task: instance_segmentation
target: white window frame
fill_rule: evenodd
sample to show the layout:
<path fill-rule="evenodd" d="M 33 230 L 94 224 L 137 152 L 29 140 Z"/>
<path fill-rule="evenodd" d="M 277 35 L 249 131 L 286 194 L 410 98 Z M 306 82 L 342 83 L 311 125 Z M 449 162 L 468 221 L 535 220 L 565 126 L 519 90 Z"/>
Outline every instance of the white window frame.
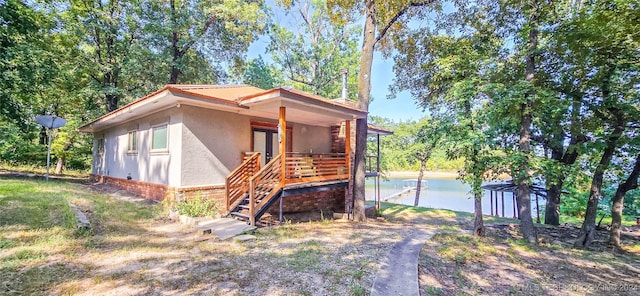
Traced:
<path fill-rule="evenodd" d="M 104 137 L 101 137 L 97 139 L 97 154 L 100 155 L 104 155 L 105 149 L 105 142 L 106 142 Z"/>
<path fill-rule="evenodd" d="M 150 143 L 150 151 L 155 154 L 162 153 L 168 153 L 169 151 L 169 124 L 167 123 L 161 123 L 163 124 L 159 124 L 151 126 L 150 133 L 151 140 Z M 153 148 L 154 140 L 154 130 L 160 127 L 164 127 L 166 132 L 166 147 L 164 148 Z"/>
<path fill-rule="evenodd" d="M 138 131 L 139 130 L 135 129 L 133 130 L 129 130 L 127 133 L 127 154 L 137 154 L 138 152 L 139 143 L 138 139 Z"/>

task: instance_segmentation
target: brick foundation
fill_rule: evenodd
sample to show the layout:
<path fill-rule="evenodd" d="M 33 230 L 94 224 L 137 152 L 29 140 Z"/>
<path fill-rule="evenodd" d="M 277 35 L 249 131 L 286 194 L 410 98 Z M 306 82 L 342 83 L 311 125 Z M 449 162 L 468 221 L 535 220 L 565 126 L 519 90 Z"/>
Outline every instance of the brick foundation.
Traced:
<path fill-rule="evenodd" d="M 89 181 L 103 183 L 115 186 L 136 194 L 150 200 L 160 201 L 166 198 L 182 200 L 197 196 L 201 196 L 210 199 L 214 199 L 218 201 L 219 207 L 222 211 L 224 209 L 226 194 L 224 185 L 199 186 L 193 187 L 171 187 L 164 185 L 132 180 L 128 180 L 114 177 L 91 174 Z"/>
<path fill-rule="evenodd" d="M 166 198 L 181 200 L 187 199 L 191 197 L 199 196 L 217 200 L 221 214 L 225 214 L 226 193 L 224 185 L 199 186 L 195 187 L 171 187 L 164 185 L 100 175 L 91 174 L 89 179 L 93 182 L 103 183 L 118 187 L 148 199 L 160 201 Z M 328 214 L 345 211 L 345 188 L 332 189 L 334 190 L 321 191 L 285 197 L 283 201 L 283 213 L 317 212 L 321 211 Z M 272 214 L 279 214 L 279 201 L 276 201 L 268 211 Z"/>
<path fill-rule="evenodd" d="M 325 191 L 321 191 L 285 197 L 283 200 L 283 213 L 317 212 L 321 211 L 324 213 L 330 214 L 334 212 L 344 212 L 345 198 L 345 189 L 343 188 L 336 189 Z M 279 201 L 277 201 L 267 211 L 273 215 L 279 214 Z"/>
<path fill-rule="evenodd" d="M 165 185 L 125 179 L 108 176 L 90 174 L 90 181 L 95 182 L 103 183 L 115 186 L 136 194 L 145 198 L 153 200 L 160 201 L 164 199 L 170 191 L 169 187 Z"/>
<path fill-rule="evenodd" d="M 213 185 L 209 186 L 186 187 L 174 188 L 174 197 L 180 200 L 187 200 L 191 198 L 199 196 L 208 199 L 212 199 L 216 201 L 218 205 L 218 212 L 221 214 L 226 214 L 226 194 L 225 185 Z"/>

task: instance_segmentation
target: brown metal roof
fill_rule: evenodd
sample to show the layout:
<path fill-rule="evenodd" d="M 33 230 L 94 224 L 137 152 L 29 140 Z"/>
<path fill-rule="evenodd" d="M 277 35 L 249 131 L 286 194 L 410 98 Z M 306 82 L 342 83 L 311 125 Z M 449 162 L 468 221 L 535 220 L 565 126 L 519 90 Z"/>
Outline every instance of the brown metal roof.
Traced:
<path fill-rule="evenodd" d="M 394 132 L 388 129 L 383 128 L 372 124 L 368 124 L 368 134 L 371 135 L 392 135 Z"/>
<path fill-rule="evenodd" d="M 248 85 L 182 85 L 176 84 L 174 85 L 167 85 L 168 87 L 181 90 L 184 92 L 189 93 L 233 101 L 236 101 L 238 98 L 259 93 L 265 92 L 265 90 L 260 88 Z"/>
<path fill-rule="evenodd" d="M 131 113 L 132 108 L 139 108 L 140 106 L 147 105 L 147 101 L 154 103 L 158 102 L 158 96 L 166 92 L 194 97 L 206 101 L 210 101 L 226 108 L 231 108 L 248 109 L 247 103 L 269 100 L 275 97 L 285 97 L 299 102 L 303 104 L 313 104 L 328 109 L 333 109 L 352 114 L 359 117 L 366 116 L 367 112 L 345 104 L 334 102 L 323 97 L 286 87 L 282 87 L 266 90 L 256 87 L 248 85 L 195 85 L 169 84 L 161 89 L 102 116 L 80 127 L 80 130 L 84 132 L 90 132 L 94 124 L 100 125 L 108 119 L 121 118 L 126 121 L 126 117 L 121 117 L 126 113 Z M 150 110 L 148 105 L 146 108 Z"/>

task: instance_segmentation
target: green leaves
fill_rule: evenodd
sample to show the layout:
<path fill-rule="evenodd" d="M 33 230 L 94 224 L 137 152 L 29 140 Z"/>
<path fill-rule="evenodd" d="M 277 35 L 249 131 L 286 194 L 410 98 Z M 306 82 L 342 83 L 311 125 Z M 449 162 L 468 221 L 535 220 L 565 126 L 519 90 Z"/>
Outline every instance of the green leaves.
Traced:
<path fill-rule="evenodd" d="M 294 4 L 289 3 L 288 15 L 294 20 L 293 27 L 300 28 L 295 34 L 287 25 L 273 24 L 270 28 L 269 33 L 271 40 L 267 50 L 274 62 L 295 88 L 303 90 L 329 98 L 339 98 L 341 94 L 341 69 L 348 69 L 348 94 L 354 99 L 357 92 L 357 83 L 356 79 L 359 66 L 360 53 L 358 46 L 358 39 L 361 33 L 359 29 L 352 24 L 331 22 L 327 14 L 327 9 L 322 1 L 301 1 Z"/>
<path fill-rule="evenodd" d="M 283 85 L 285 80 L 281 71 L 273 65 L 266 64 L 260 55 L 258 58 L 247 61 L 244 67 L 244 71 L 241 75 L 244 83 L 265 89 L 275 88 Z"/>

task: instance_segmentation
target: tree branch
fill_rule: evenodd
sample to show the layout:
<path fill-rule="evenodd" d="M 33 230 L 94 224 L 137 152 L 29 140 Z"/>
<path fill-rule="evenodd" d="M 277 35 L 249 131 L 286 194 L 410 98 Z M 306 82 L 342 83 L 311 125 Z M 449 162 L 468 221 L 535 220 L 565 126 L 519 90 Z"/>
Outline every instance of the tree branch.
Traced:
<path fill-rule="evenodd" d="M 408 3 L 408 6 L 404 7 L 393 16 L 386 25 L 385 25 L 376 38 L 374 45 L 378 43 L 385 36 L 387 32 L 393 24 L 395 24 L 400 17 L 405 14 L 409 7 L 417 7 L 424 6 L 432 4 L 435 0 L 426 0 L 428 1 L 420 2 L 412 2 Z"/>
<path fill-rule="evenodd" d="M 289 78 L 290 79 L 293 81 L 297 82 L 310 86 L 316 86 L 311 82 L 310 82 L 295 78 L 292 74 Z"/>
<path fill-rule="evenodd" d="M 183 56 L 200 38 L 205 35 L 208 30 L 210 27 L 217 19 L 215 16 L 211 16 L 204 25 L 200 33 L 185 44 L 179 51 L 180 56 Z"/>

